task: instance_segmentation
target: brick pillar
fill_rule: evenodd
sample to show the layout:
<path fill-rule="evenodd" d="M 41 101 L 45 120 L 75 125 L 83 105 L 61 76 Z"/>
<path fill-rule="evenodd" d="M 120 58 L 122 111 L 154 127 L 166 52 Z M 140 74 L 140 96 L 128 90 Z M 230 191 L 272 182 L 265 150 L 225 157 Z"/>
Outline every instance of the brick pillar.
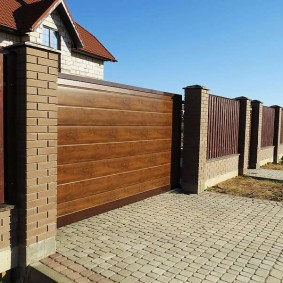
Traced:
<path fill-rule="evenodd" d="M 260 158 L 261 143 L 262 123 L 262 112 L 263 106 L 261 102 L 256 100 L 255 100 L 251 102 L 252 107 L 252 111 L 251 132 L 250 153 L 250 161 L 249 168 L 254 169 L 256 169 L 260 167 L 260 162 L 259 158 Z"/>
<path fill-rule="evenodd" d="M 205 188 L 205 169 L 207 153 L 207 140 L 208 118 L 208 100 L 209 96 L 208 89 L 198 85 L 185 87 L 185 103 L 184 126 L 184 136 L 183 157 L 182 180 L 183 190 L 187 193 L 201 193 Z"/>
<path fill-rule="evenodd" d="M 55 252 L 56 248 L 55 240 L 57 225 L 57 124 L 57 104 L 58 54 L 49 50 L 27 45 L 10 48 L 10 54 L 16 57 L 15 66 L 16 75 L 13 97 L 15 118 L 14 129 L 10 134 L 14 136 L 15 149 L 9 153 L 14 156 L 16 163 L 9 166 L 15 176 L 9 185 L 13 187 L 16 205 L 19 212 L 19 222 L 18 231 L 20 254 L 20 266 L 24 267 Z"/>
<path fill-rule="evenodd" d="M 282 108 L 279 106 L 273 106 L 271 107 L 275 109 L 275 118 L 274 137 L 274 163 L 279 163 L 280 161 L 280 155 L 279 157 L 280 151 L 279 153 L 280 147 L 281 132 L 282 114 Z"/>
<path fill-rule="evenodd" d="M 251 124 L 251 102 L 248 98 L 244 97 L 238 97 L 240 98 L 236 98 L 236 100 L 240 101 L 240 118 L 239 139 L 239 174 L 242 175 L 245 173 L 249 166 L 249 156 L 250 146 Z"/>

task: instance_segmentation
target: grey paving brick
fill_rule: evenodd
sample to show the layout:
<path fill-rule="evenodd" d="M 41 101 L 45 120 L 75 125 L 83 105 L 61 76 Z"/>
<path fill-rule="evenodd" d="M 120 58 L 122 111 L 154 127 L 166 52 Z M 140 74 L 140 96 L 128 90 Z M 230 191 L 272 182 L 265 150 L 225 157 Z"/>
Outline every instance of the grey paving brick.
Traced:
<path fill-rule="evenodd" d="M 97 272 L 103 281 L 106 277 L 115 282 L 127 282 L 128 278 L 133 280 L 128 282 L 179 282 L 217 282 L 221 283 L 228 282 L 260 282 L 265 283 L 282 281 L 283 259 L 283 240 L 281 236 L 283 228 L 283 203 L 236 197 L 213 193 L 204 193 L 200 195 L 183 195 L 172 192 L 164 194 L 93 217 L 58 229 L 57 244 L 59 252 L 68 259 L 84 267 L 90 272 Z"/>

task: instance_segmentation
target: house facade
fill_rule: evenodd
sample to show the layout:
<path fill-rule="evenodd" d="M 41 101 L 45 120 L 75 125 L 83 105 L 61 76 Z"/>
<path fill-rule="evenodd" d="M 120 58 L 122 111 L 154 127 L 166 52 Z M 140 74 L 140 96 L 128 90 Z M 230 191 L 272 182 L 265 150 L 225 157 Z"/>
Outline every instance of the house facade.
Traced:
<path fill-rule="evenodd" d="M 95 36 L 74 21 L 65 2 L 61 0 L 46 0 L 42 1 L 36 0 L 27 0 L 23 1 L 9 0 L 5 0 L 0 10 L 0 48 L 3 48 L 24 43 L 35 45 L 48 48 L 53 51 L 58 52 L 60 58 L 59 71 L 63 73 L 99 79 L 104 79 L 104 62 L 108 61 L 113 62 L 117 62 L 114 57 L 99 41 Z M 30 16 L 32 18 L 27 20 Z"/>

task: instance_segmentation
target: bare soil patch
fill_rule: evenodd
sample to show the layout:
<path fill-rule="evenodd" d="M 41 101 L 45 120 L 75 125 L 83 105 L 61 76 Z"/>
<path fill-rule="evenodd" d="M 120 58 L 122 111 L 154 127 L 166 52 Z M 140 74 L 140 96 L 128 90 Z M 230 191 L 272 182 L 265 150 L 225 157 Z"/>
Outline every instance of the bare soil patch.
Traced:
<path fill-rule="evenodd" d="M 252 198 L 256 198 L 268 200 L 283 202 L 283 182 L 277 181 L 265 180 L 261 180 L 248 177 L 238 177 L 228 180 L 206 190 L 210 191 L 227 194 L 237 196 L 247 197 Z"/>
<path fill-rule="evenodd" d="M 265 169 L 278 170 L 283 170 L 283 163 L 275 164 L 271 163 L 267 163 L 267 164 L 261 167 L 261 168 Z"/>

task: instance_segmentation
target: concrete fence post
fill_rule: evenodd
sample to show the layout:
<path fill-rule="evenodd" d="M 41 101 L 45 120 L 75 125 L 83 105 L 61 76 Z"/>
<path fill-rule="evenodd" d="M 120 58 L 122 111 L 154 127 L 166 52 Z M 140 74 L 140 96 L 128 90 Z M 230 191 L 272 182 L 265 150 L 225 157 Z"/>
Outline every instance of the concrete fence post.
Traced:
<path fill-rule="evenodd" d="M 240 103 L 240 108 L 239 139 L 239 175 L 243 175 L 245 173 L 249 166 L 249 160 L 250 142 L 251 120 L 251 102 L 248 98 L 244 97 L 240 97 L 236 98 Z"/>
<path fill-rule="evenodd" d="M 185 87 L 185 103 L 184 126 L 184 137 L 183 156 L 182 179 L 183 190 L 187 193 L 199 193 L 205 190 L 205 169 L 207 153 L 207 141 L 208 119 L 208 109 L 209 91 L 207 88 L 197 85 Z"/>
<path fill-rule="evenodd" d="M 10 133 L 14 139 L 15 149 L 9 154 L 14 156 L 15 163 L 10 166 L 15 178 L 11 182 L 11 187 L 14 187 L 14 202 L 18 210 L 18 240 L 20 254 L 19 263 L 21 267 L 20 272 L 24 271 L 25 267 L 55 252 L 56 248 L 57 212 L 57 121 L 58 104 L 57 93 L 58 69 L 58 53 L 50 50 L 29 45 L 23 45 L 10 48 L 10 52 L 16 57 L 15 68 L 15 86 L 9 94 L 10 98 L 13 102 L 15 120 Z"/>
<path fill-rule="evenodd" d="M 253 100 L 251 103 L 252 107 L 252 111 L 251 132 L 250 153 L 250 161 L 249 168 L 254 169 L 258 169 L 260 166 L 260 156 L 261 146 L 262 126 L 262 118 L 263 106 L 262 102 L 261 102 L 257 100 Z"/>
<path fill-rule="evenodd" d="M 275 109 L 275 115 L 274 134 L 274 158 L 273 162 L 275 163 L 279 163 L 280 159 L 280 154 L 281 136 L 281 132 L 282 126 L 281 128 L 282 120 L 282 108 L 279 106 L 276 105 L 271 107 Z"/>

